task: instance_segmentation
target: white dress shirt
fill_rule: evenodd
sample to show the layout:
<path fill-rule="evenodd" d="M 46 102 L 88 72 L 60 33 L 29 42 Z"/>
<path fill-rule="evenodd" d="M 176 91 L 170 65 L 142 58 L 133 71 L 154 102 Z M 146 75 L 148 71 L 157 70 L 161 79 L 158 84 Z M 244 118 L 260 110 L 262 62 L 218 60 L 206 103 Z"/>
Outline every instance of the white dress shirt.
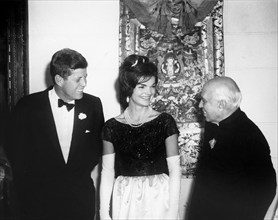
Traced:
<path fill-rule="evenodd" d="M 74 108 L 69 111 L 67 110 L 66 106 L 58 107 L 58 100 L 59 98 L 53 87 L 49 92 L 49 98 L 52 111 L 55 123 L 60 145 L 65 162 L 66 164 L 67 162 L 69 154 L 72 136 L 73 129 L 74 115 Z M 70 103 L 74 104 L 74 101 L 70 102 Z"/>

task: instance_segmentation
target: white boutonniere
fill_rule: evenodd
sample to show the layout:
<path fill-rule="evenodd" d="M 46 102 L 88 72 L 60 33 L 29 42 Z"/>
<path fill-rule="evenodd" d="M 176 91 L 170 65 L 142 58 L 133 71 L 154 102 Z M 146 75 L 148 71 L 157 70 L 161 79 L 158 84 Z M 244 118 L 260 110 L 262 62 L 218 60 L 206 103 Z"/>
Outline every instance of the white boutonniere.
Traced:
<path fill-rule="evenodd" d="M 83 113 L 79 113 L 78 117 L 81 121 L 82 120 L 87 118 L 87 115 Z"/>
<path fill-rule="evenodd" d="M 213 139 L 209 141 L 209 142 L 211 149 L 213 149 L 216 143 L 216 141 L 213 137 Z"/>

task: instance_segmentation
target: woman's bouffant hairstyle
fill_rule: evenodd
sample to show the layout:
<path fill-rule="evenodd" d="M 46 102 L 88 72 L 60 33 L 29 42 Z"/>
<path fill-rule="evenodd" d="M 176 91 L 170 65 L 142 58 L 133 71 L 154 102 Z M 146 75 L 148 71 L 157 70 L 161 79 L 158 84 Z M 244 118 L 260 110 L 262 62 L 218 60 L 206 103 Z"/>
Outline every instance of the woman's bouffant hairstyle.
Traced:
<path fill-rule="evenodd" d="M 155 81 L 157 84 L 158 78 L 158 71 L 156 66 L 154 63 L 150 62 L 148 57 L 134 54 L 131 55 L 125 58 L 119 69 L 119 76 L 118 80 L 119 86 L 119 98 L 120 104 L 123 110 L 128 106 L 127 97 L 130 97 L 132 94 L 134 89 L 140 80 L 140 82 L 148 81 L 151 77 L 155 77 Z"/>
<path fill-rule="evenodd" d="M 82 69 L 87 68 L 88 64 L 85 58 L 78 52 L 74 50 L 67 48 L 66 48 L 56 52 L 52 57 L 50 64 L 50 73 L 53 81 L 55 84 L 55 75 L 59 75 L 63 78 L 67 78 L 70 74 L 71 76 L 71 71 L 77 69 L 81 68 Z"/>

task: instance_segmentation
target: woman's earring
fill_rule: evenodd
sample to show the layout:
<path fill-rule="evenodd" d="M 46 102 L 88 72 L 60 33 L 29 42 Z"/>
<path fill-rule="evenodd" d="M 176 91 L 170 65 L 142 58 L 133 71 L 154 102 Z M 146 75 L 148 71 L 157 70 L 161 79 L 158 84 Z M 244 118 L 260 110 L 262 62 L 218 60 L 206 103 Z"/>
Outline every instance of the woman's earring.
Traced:
<path fill-rule="evenodd" d="M 126 100 L 127 103 L 129 103 L 129 97 L 127 97 Z"/>

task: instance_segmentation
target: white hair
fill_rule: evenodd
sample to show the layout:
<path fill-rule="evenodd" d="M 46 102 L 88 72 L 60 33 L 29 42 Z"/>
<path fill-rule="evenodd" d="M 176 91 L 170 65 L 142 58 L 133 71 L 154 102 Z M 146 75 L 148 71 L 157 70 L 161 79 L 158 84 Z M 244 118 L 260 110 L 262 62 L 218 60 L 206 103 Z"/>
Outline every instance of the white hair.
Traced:
<path fill-rule="evenodd" d="M 231 108 L 236 108 L 240 107 L 240 106 L 242 99 L 242 95 L 240 90 L 236 90 L 232 89 L 232 90 L 228 87 L 222 87 L 218 89 L 217 89 L 216 93 L 217 95 L 217 99 L 220 100 L 225 100 Z"/>
<path fill-rule="evenodd" d="M 242 95 L 240 90 L 238 86 L 234 80 L 228 77 L 223 77 L 214 78 L 213 80 L 210 80 L 215 82 L 214 86 L 215 90 L 215 95 L 217 100 L 222 100 L 226 101 L 227 104 L 230 109 L 234 109 L 239 108 L 242 100 Z"/>

